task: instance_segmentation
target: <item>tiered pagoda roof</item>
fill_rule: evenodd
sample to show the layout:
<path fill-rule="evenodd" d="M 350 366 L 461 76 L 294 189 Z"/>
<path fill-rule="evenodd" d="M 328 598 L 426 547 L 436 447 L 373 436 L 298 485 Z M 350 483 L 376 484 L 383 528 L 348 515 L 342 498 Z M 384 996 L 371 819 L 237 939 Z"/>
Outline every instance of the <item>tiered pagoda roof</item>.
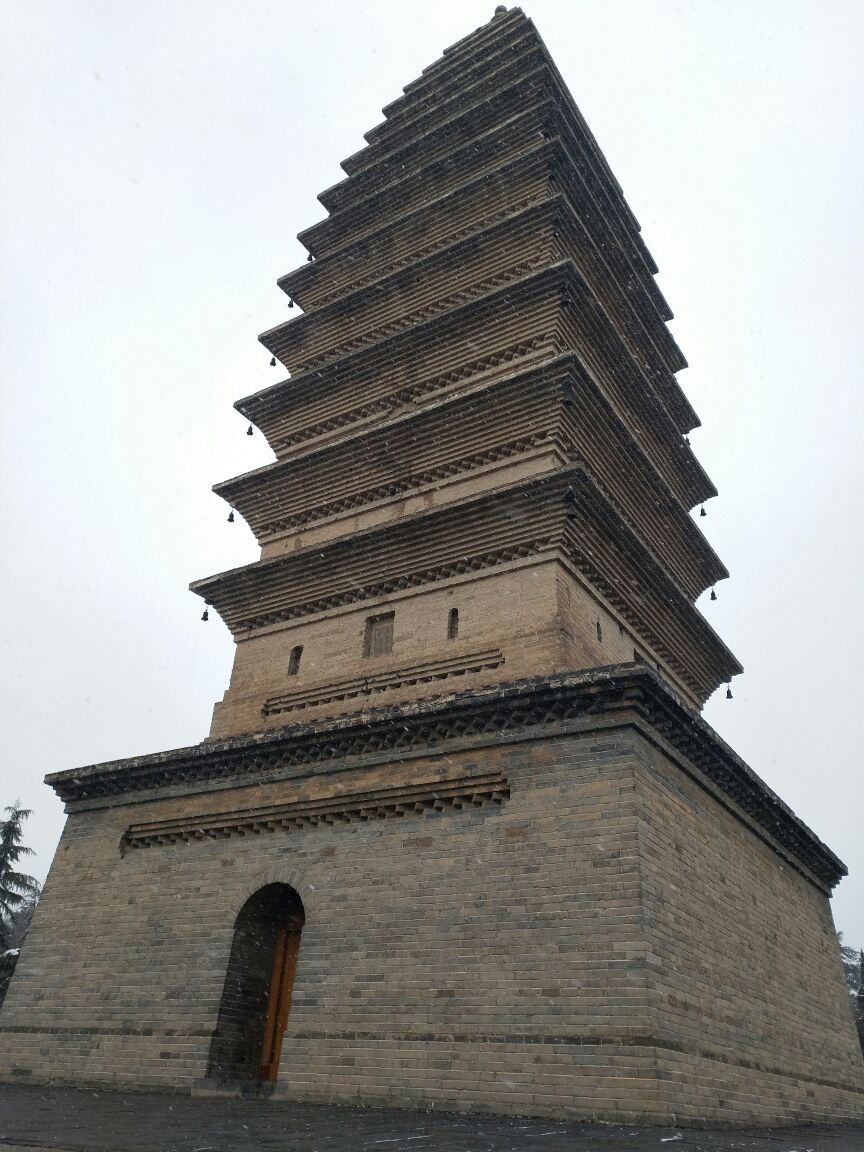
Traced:
<path fill-rule="evenodd" d="M 215 488 L 246 519 L 264 550 L 258 562 L 193 584 L 240 641 L 321 612 L 513 563 L 557 563 L 596 597 L 688 701 L 697 705 L 741 668 L 695 607 L 696 597 L 727 574 L 689 513 L 717 492 L 690 450 L 686 435 L 699 421 L 673 375 L 687 364 L 665 324 L 672 315 L 653 278 L 657 270 L 620 188 L 529 18 L 514 7 L 451 47 L 391 104 L 361 150 L 343 162 L 346 178 L 319 196 L 330 215 L 300 234 L 310 260 L 278 283 L 303 312 L 259 337 L 290 375 L 235 405 L 266 436 L 276 461 Z M 427 495 L 423 507 L 405 507 L 406 497 Z"/>

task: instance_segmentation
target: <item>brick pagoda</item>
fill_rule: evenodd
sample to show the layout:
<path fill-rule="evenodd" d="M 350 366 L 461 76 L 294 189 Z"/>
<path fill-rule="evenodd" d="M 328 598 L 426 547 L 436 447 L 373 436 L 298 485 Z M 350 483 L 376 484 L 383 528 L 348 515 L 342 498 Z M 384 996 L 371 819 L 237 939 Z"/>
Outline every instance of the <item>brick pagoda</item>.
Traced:
<path fill-rule="evenodd" d="M 330 215 L 300 235 L 310 260 L 278 282 L 300 314 L 260 338 L 287 376 L 235 406 L 268 439 L 275 461 L 215 488 L 258 537 L 260 560 L 192 585 L 237 642 L 232 680 L 201 745 L 49 776 L 70 817 L 0 1024 L 0 1073 L 6 1077 L 169 1086 L 208 1094 L 260 1087 L 293 1097 L 651 1121 L 836 1120 L 864 1114 L 864 1075 L 827 898 L 845 867 L 698 716 L 705 699 L 742 669 L 694 604 L 727 574 L 692 515 L 715 491 L 686 440 L 698 420 L 674 377 L 686 362 L 665 325 L 671 316 L 633 214 L 533 25 L 518 8 L 498 9 L 490 23 L 451 47 L 392 103 L 362 150 L 343 162 L 346 178 L 319 197 Z"/>

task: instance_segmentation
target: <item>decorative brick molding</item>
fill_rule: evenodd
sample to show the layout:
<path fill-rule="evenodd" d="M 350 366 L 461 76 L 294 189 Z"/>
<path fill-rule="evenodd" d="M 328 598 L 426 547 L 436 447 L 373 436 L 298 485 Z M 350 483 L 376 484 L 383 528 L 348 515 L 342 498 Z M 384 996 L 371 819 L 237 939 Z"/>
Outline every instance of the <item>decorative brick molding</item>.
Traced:
<path fill-rule="evenodd" d="M 46 781 L 64 802 L 91 801 L 133 794 L 178 784 L 271 778 L 302 766 L 332 764 L 363 756 L 399 756 L 412 751 L 435 752 L 452 741 L 478 745 L 503 742 L 514 735 L 556 735 L 569 721 L 590 719 L 605 725 L 638 723 L 681 757 L 681 765 L 733 803 L 812 881 L 828 892 L 847 872 L 845 865 L 717 735 L 698 713 L 685 706 L 649 666 L 632 664 L 528 680 L 455 694 L 452 698 L 381 708 L 342 719 L 293 725 L 273 732 L 195 746 L 48 775 Z"/>
<path fill-rule="evenodd" d="M 534 194 L 504 205 L 496 211 L 483 216 L 458 229 L 449 229 L 435 241 L 410 252 L 399 259 L 378 266 L 373 264 L 372 271 L 365 276 L 352 279 L 351 286 L 354 290 L 367 289 L 370 285 L 387 278 L 416 263 L 420 263 L 457 242 L 472 238 L 538 204 L 553 199 L 546 190 L 538 190 Z M 315 307 L 324 307 L 340 299 L 344 293 L 344 286 L 340 283 L 329 292 L 323 294 L 314 301 Z M 281 278 L 278 283 L 290 296 L 297 297 L 302 291 L 302 287 L 294 286 L 294 278 L 300 278 L 294 273 Z M 320 261 L 316 267 L 303 266 L 298 272 L 318 271 L 324 262 Z M 340 251 L 336 258 L 344 259 L 344 251 Z"/>
<path fill-rule="evenodd" d="M 430 683 L 481 671 L 493 670 L 504 665 L 505 660 L 502 652 L 497 648 L 466 654 L 448 659 L 435 660 L 339 682 L 330 682 L 323 687 L 305 689 L 268 698 L 261 709 L 264 716 L 304 710 L 309 707 L 371 695 L 420 683 Z"/>
<path fill-rule="evenodd" d="M 463 573 L 485 571 L 524 557 L 538 557 L 538 562 L 563 558 L 586 577 L 675 676 L 694 703 L 701 703 L 721 684 L 740 672 L 740 665 L 655 555 L 624 521 L 588 470 L 578 463 L 467 499 L 453 502 L 310 549 L 264 560 L 189 585 L 220 614 L 236 637 L 335 608 L 446 580 Z"/>
<path fill-rule="evenodd" d="M 267 523 L 265 532 L 268 536 L 305 526 L 347 512 L 359 511 L 376 502 L 398 496 L 409 496 L 435 483 L 467 475 L 490 464 L 520 456 L 536 447 L 552 442 L 552 438 L 547 432 L 538 432 L 533 435 L 479 452 L 467 457 L 358 493 L 342 497 L 312 508 L 305 512 Z"/>
<path fill-rule="evenodd" d="M 178 842 L 190 842 L 283 831 L 291 831 L 415 815 L 422 815 L 502 804 L 509 796 L 509 784 L 500 771 L 445 780 L 426 781 L 413 785 L 405 784 L 358 793 L 254 809 L 195 816 L 182 819 L 130 824 L 120 841 L 121 852 Z"/>
<path fill-rule="evenodd" d="M 335 343 L 319 354 L 311 355 L 294 351 L 289 341 L 290 337 L 298 338 L 297 328 L 304 317 L 288 322 L 281 340 L 270 339 L 272 350 L 288 360 L 290 355 L 298 373 L 316 370 L 348 354 L 378 342 L 492 291 L 499 289 L 551 263 L 552 259 L 548 252 L 530 259 L 523 260 L 493 276 L 457 291 L 439 295 L 435 300 L 385 322 L 377 322 L 370 330 Z M 318 320 L 318 312 L 310 315 L 312 320 Z M 311 335 L 316 336 L 313 328 Z"/>
<path fill-rule="evenodd" d="M 540 336 L 517 343 L 478 359 L 470 361 L 419 384 L 401 388 L 397 391 L 301 429 L 295 433 L 274 440 L 272 445 L 277 454 L 316 438 L 338 431 L 345 430 L 374 416 L 393 413 L 443 392 L 457 384 L 495 369 L 509 366 L 518 361 L 530 359 L 535 353 L 545 351 L 551 354 L 553 350 L 550 341 Z"/>

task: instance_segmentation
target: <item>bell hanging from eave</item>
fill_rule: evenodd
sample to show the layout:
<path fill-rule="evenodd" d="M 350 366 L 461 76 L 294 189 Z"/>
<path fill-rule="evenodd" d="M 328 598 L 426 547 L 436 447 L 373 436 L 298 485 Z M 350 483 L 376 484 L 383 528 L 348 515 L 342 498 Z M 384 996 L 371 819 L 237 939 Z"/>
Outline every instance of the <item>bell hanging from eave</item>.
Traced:
<path fill-rule="evenodd" d="M 703 505 L 700 509 L 700 517 L 706 517 L 707 513 Z"/>
<path fill-rule="evenodd" d="M 733 699 L 733 693 L 732 695 L 731 685 L 727 685 L 726 695 L 726 699 L 729 700 Z"/>
<path fill-rule="evenodd" d="M 235 520 L 234 511 L 235 510 L 231 509 L 227 518 L 227 523 L 234 523 Z"/>
<path fill-rule="evenodd" d="M 253 425 L 250 423 L 248 427 L 246 432 L 247 436 L 251 436 L 254 434 L 253 429 Z"/>
<path fill-rule="evenodd" d="M 209 613 L 206 607 L 205 608 L 200 619 L 205 622 L 209 620 Z"/>
<path fill-rule="evenodd" d="M 275 367 L 277 365 L 277 361 L 274 355 L 271 358 L 270 365 L 271 367 Z"/>
<path fill-rule="evenodd" d="M 716 601 L 717 599 L 716 591 L 712 588 L 711 591 L 710 596 L 710 600 L 712 601 Z"/>

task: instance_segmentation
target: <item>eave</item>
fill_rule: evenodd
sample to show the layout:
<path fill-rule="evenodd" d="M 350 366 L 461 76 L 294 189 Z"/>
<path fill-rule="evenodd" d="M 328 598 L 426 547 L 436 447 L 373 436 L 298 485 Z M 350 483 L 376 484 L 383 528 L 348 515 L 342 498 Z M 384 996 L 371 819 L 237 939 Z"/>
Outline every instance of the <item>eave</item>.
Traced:
<path fill-rule="evenodd" d="M 275 453 L 281 456 L 291 443 L 284 440 L 286 424 L 281 414 L 299 431 L 305 410 L 321 425 L 349 411 L 348 388 L 358 398 L 353 402 L 364 409 L 380 396 L 385 413 L 388 378 L 393 378 L 394 365 L 411 363 L 412 388 L 422 395 L 420 364 L 430 377 L 468 379 L 473 371 L 482 370 L 484 359 L 513 359 L 508 348 L 500 348 L 499 326 L 505 324 L 513 347 L 551 341 L 558 350 L 573 349 L 584 361 L 616 407 L 683 502 L 686 498 L 669 466 L 689 451 L 665 406 L 660 400 L 645 370 L 639 366 L 578 268 L 569 260 L 563 260 L 396 332 L 236 403 L 235 407 L 263 430 Z M 406 372 L 395 375 L 393 392 L 405 393 Z M 717 493 L 709 481 L 691 503 Z M 599 360 L 593 348 L 601 347 L 609 353 Z M 467 348 L 471 348 L 476 358 L 466 362 Z"/>
<path fill-rule="evenodd" d="M 187 796 L 199 790 L 335 772 L 361 762 L 437 754 L 517 741 L 557 738 L 569 732 L 633 726 L 675 759 L 679 766 L 738 817 L 812 883 L 827 893 L 847 872 L 846 866 L 715 733 L 698 713 L 687 707 L 655 672 L 645 665 L 621 665 L 521 681 L 411 704 L 364 711 L 336 720 L 297 724 L 263 733 L 48 774 L 45 782 L 73 809 L 105 806 L 178 793 Z"/>
<path fill-rule="evenodd" d="M 569 354 L 527 371 L 497 378 L 344 438 L 276 462 L 216 486 L 213 490 L 244 516 L 261 544 L 276 536 L 337 514 L 353 515 L 373 501 L 402 499 L 427 483 L 435 484 L 489 465 L 493 461 L 506 462 L 547 445 L 558 453 L 561 465 L 581 458 L 609 497 L 651 550 L 661 558 L 691 598 L 729 574 L 698 528 L 609 403 L 574 355 Z M 399 477 L 392 476 L 394 459 L 399 461 Z"/>
<path fill-rule="evenodd" d="M 683 591 L 625 522 L 583 467 L 574 466 L 472 498 L 468 498 L 321 546 L 248 565 L 194 583 L 189 587 L 214 607 L 237 638 L 327 610 L 452 578 L 460 574 L 493 569 L 517 559 L 532 557 L 565 562 L 598 592 L 659 657 L 699 703 L 720 684 L 740 672 L 742 668 Z"/>
<path fill-rule="evenodd" d="M 634 246 L 640 264 L 652 276 L 658 269 L 640 236 L 639 224 L 623 197 L 621 188 L 533 23 L 517 10 L 477 31 L 459 52 L 442 57 L 439 66 L 431 69 L 385 109 L 386 119 L 364 135 L 369 145 L 342 163 L 349 175 L 365 172 L 370 165 L 381 162 L 385 149 L 389 158 L 410 139 L 432 135 L 446 123 L 459 119 L 468 104 L 473 112 L 524 75 L 527 67 L 540 75 L 542 87 L 552 87 L 556 104 L 568 118 L 582 155 L 595 172 L 598 197 Z"/>

